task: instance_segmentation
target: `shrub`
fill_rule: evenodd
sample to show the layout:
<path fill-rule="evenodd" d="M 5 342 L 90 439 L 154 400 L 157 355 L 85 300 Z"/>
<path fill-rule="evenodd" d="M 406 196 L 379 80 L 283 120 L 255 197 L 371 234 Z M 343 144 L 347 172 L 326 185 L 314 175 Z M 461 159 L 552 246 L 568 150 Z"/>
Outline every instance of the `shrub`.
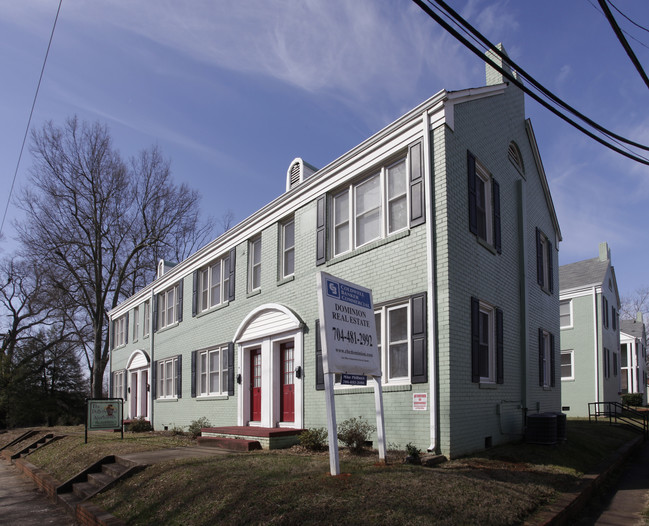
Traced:
<path fill-rule="evenodd" d="M 413 458 L 416 459 L 420 458 L 421 451 L 415 446 L 411 443 L 409 442 L 406 446 L 406 451 L 408 456 Z"/>
<path fill-rule="evenodd" d="M 143 417 L 139 417 L 128 424 L 128 430 L 135 433 L 146 432 L 152 431 L 152 426 L 150 422 Z"/>
<path fill-rule="evenodd" d="M 625 394 L 622 396 L 622 400 L 625 405 L 632 406 L 643 406 L 643 393 L 631 393 L 629 394 Z"/>
<path fill-rule="evenodd" d="M 327 448 L 327 438 L 328 434 L 326 428 L 311 428 L 303 431 L 298 437 L 301 446 L 312 451 L 321 451 Z"/>
<path fill-rule="evenodd" d="M 169 433 L 173 436 L 181 436 L 185 435 L 185 432 L 181 426 L 174 425 L 170 430 L 169 428 Z"/>
<path fill-rule="evenodd" d="M 358 453 L 365 447 L 365 443 L 369 440 L 370 434 L 375 431 L 375 426 L 371 425 L 361 417 L 354 417 L 344 421 L 338 425 L 338 439 L 353 452 Z"/>
<path fill-rule="evenodd" d="M 211 425 L 209 421 L 206 417 L 202 417 L 197 420 L 192 421 L 188 427 L 188 431 L 191 437 L 195 439 L 201 435 L 202 428 L 209 427 Z"/>

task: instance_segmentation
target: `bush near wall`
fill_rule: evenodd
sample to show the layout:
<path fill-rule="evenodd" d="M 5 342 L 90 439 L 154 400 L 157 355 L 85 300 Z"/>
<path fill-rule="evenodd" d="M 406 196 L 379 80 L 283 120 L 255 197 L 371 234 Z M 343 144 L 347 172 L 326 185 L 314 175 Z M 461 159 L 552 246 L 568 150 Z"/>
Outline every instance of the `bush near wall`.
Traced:
<path fill-rule="evenodd" d="M 624 394 L 622 397 L 623 404 L 630 406 L 643 406 L 643 395 L 640 393 L 632 393 L 630 394 Z"/>

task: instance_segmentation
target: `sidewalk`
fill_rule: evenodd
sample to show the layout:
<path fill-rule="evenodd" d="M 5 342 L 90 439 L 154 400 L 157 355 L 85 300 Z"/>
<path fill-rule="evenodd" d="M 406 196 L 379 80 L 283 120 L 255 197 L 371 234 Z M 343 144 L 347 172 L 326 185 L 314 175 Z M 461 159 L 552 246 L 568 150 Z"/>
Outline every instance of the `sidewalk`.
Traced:
<path fill-rule="evenodd" d="M 613 494 L 609 496 L 609 500 L 602 503 L 605 507 L 593 524 L 600 526 L 610 526 L 623 525 L 628 526 L 645 524 L 642 514 L 649 503 L 649 442 L 645 442 L 637 452 L 628 458 Z"/>
<path fill-rule="evenodd" d="M 58 506 L 50 502 L 44 494 L 40 492 L 34 483 L 22 475 L 14 465 L 0 459 L 0 525 L 43 526 L 47 525 L 54 526 L 72 526 L 77 523 Z"/>

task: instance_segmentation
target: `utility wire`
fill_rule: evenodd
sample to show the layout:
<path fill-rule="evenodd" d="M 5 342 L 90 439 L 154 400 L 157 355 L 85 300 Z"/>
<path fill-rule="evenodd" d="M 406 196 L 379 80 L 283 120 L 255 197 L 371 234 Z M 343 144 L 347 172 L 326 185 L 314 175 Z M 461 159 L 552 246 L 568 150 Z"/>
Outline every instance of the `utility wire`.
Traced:
<path fill-rule="evenodd" d="M 599 4 L 616 35 L 636 69 L 649 89 L 649 78 L 644 70 L 637 57 L 624 36 L 607 4 L 606 0 L 599 0 Z"/>
<path fill-rule="evenodd" d="M 466 47 L 524 92 L 560 118 L 591 138 L 610 149 L 622 155 L 638 162 L 642 164 L 649 165 L 649 159 L 634 154 L 619 148 L 593 133 L 562 113 L 556 108 L 524 85 L 508 71 L 503 68 L 487 56 L 479 49 L 474 46 L 456 30 L 435 13 L 432 9 L 421 0 L 413 0 L 416 4 L 447 31 L 458 40 Z M 639 145 L 642 149 L 649 149 L 647 146 Z M 492 45 L 492 50 L 498 53 L 498 50 Z M 629 142 L 625 138 L 625 142 Z"/>
<path fill-rule="evenodd" d="M 648 29 L 641 25 L 637 23 L 625 14 L 614 4 L 609 0 L 608 3 L 622 16 L 631 23 L 640 29 L 646 32 L 649 32 L 649 29 Z"/>
<path fill-rule="evenodd" d="M 20 151 L 7 200 L 2 220 L 0 224 L 0 236 L 2 234 L 13 191 L 17 177 L 17 175 L 30 127 L 32 118 L 44 73 L 57 22 L 61 8 L 62 0 L 59 0 L 59 3 L 52 29 L 43 63 L 40 74 L 36 90 L 32 104 Z"/>
<path fill-rule="evenodd" d="M 542 85 L 506 54 L 499 49 L 463 18 L 447 4 L 442 0 L 433 0 L 437 4 L 447 11 L 455 22 L 461 25 L 479 40 L 488 49 L 494 52 L 522 77 L 552 101 L 585 122 L 590 126 L 605 135 L 634 147 L 645 150 L 649 150 L 649 146 L 634 142 L 619 135 L 603 127 L 561 99 Z M 427 0 L 430 5 L 431 0 Z M 421 4 L 417 0 L 416 3 Z"/>
<path fill-rule="evenodd" d="M 642 41 L 637 38 L 627 31 L 623 30 L 622 31 L 625 35 L 633 40 L 643 47 L 649 49 L 649 45 L 646 44 Z M 609 2 L 611 6 L 613 6 L 622 16 L 641 29 L 649 32 L 649 30 L 638 24 L 631 19 L 621 11 L 613 4 Z M 600 15 L 604 16 L 604 15 L 597 5 L 591 0 L 586 0 Z"/>

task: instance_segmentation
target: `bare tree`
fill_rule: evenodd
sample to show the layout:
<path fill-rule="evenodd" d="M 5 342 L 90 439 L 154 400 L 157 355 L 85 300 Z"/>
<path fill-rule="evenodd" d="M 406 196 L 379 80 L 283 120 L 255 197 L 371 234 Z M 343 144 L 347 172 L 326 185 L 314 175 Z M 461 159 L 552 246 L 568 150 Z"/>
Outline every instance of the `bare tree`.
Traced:
<path fill-rule="evenodd" d="M 623 319 L 632 320 L 636 319 L 638 311 L 639 312 L 643 313 L 643 317 L 647 314 L 649 314 L 649 287 L 645 286 L 637 289 L 631 296 L 626 296 L 621 298 L 620 318 Z"/>
<path fill-rule="evenodd" d="M 90 372 L 91 397 L 102 397 L 103 378 L 109 355 L 107 312 L 124 298 L 143 286 L 154 276 L 155 258 L 185 255 L 210 235 L 211 223 L 200 224 L 198 209 L 199 195 L 184 185 L 177 185 L 172 181 L 169 163 L 155 146 L 145 151 L 126 164 L 113 147 L 107 126 L 97 123 L 80 123 L 76 117 L 67 120 L 64 126 L 57 128 L 51 121 L 31 135 L 31 150 L 34 160 L 29 187 L 23 190 L 18 201 L 26 217 L 17 225 L 24 252 L 29 258 L 46 262 L 52 281 L 66 296 L 72 306 L 67 318 L 74 324 L 79 342 L 85 350 Z M 193 237 L 195 241 L 188 246 L 184 241 Z"/>

